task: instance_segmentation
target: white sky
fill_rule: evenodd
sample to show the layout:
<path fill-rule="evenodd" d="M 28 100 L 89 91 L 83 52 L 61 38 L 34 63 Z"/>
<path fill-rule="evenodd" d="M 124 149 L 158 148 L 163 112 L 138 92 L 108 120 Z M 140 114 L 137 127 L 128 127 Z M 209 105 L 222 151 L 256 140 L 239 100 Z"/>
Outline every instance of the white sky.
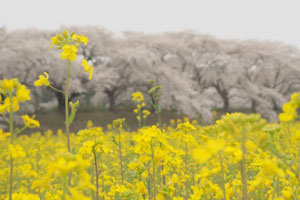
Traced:
<path fill-rule="evenodd" d="M 33 27 L 43 29 L 53 29 L 57 28 L 61 25 L 99 25 L 116 33 L 126 30 L 137 31 L 141 31 L 147 33 L 152 32 L 177 31 L 189 29 L 223 38 L 277 40 L 300 47 L 300 0 L 80 0 L 0 0 L 0 26 L 4 26 L 9 30 Z"/>

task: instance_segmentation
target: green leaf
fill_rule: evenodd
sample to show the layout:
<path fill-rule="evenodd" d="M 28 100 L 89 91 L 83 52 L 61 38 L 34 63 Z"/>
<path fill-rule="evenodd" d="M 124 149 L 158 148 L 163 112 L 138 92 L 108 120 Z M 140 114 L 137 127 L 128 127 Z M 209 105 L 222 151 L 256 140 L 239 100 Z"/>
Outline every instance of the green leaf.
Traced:
<path fill-rule="evenodd" d="M 76 113 L 78 109 L 79 103 L 78 99 L 76 102 L 77 103 L 72 104 L 74 103 L 70 102 L 69 105 L 71 109 L 71 113 L 69 117 L 69 118 L 66 123 L 69 124 L 71 124 L 73 121 L 75 117 Z"/>

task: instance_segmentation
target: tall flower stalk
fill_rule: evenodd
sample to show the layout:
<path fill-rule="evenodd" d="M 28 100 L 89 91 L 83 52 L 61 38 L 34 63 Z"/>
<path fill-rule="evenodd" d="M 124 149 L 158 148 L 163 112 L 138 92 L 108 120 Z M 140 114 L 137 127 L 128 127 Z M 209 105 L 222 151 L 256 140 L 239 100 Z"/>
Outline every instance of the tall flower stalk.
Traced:
<path fill-rule="evenodd" d="M 122 141 L 121 132 L 123 128 L 123 126 L 125 122 L 125 118 L 121 118 L 123 119 L 118 119 L 113 121 L 113 123 L 114 127 L 118 129 L 118 141 L 115 142 L 118 144 L 119 154 L 120 173 L 121 181 L 122 186 L 124 183 L 124 176 L 123 163 L 122 146 Z"/>
<path fill-rule="evenodd" d="M 10 104 L 9 121 L 9 130 L 11 135 L 10 136 L 10 144 L 13 145 L 14 126 L 13 121 L 13 108 L 12 95 L 10 92 L 9 96 L 10 100 Z M 10 155 L 10 169 L 9 186 L 9 200 L 12 200 L 13 186 L 13 165 L 14 161 L 11 153 Z"/>
<path fill-rule="evenodd" d="M 68 69 L 66 82 L 65 93 L 65 120 L 66 120 L 65 122 L 67 138 L 68 150 L 70 153 L 71 151 L 70 137 L 70 133 L 69 129 L 70 127 L 69 118 L 69 104 L 68 106 L 69 98 L 68 100 L 69 92 L 70 75 L 70 60 L 68 60 Z M 70 186 L 70 183 L 69 184 Z"/>
<path fill-rule="evenodd" d="M 136 92 L 132 93 L 132 101 L 136 102 L 137 103 L 137 107 L 134 109 L 134 113 L 138 115 L 136 117 L 139 123 L 139 128 L 140 128 L 146 124 L 146 120 L 149 115 L 150 115 L 150 111 L 149 111 L 146 109 L 145 108 L 146 104 L 144 102 L 144 97 L 142 93 L 140 92 Z"/>
<path fill-rule="evenodd" d="M 153 80 L 148 80 L 148 84 L 149 83 L 151 88 L 150 89 L 148 92 L 151 98 L 151 104 L 155 111 L 156 117 L 157 115 L 158 124 L 159 128 L 162 128 L 161 119 L 161 108 L 158 103 L 160 95 L 161 94 L 160 91 L 162 87 L 161 85 L 155 85 L 155 81 Z"/>
<path fill-rule="evenodd" d="M 247 200 L 249 199 L 248 194 L 247 177 L 246 160 L 246 153 L 247 155 L 246 148 L 246 137 L 245 132 L 242 132 L 242 136 L 241 145 L 242 152 L 241 169 L 242 186 L 242 198 L 243 200 Z"/>
<path fill-rule="evenodd" d="M 19 82 L 17 78 L 8 80 L 6 79 L 0 81 L 0 112 L 3 118 L 9 125 L 10 139 L 9 149 L 10 153 L 10 164 L 9 173 L 10 171 L 9 180 L 9 200 L 13 200 L 13 194 L 14 186 L 13 182 L 14 176 L 14 160 L 23 156 L 18 153 L 16 149 L 22 149 L 22 146 L 14 147 L 14 137 L 20 133 L 27 128 L 34 128 L 40 126 L 39 122 L 31 118 L 27 115 L 22 116 L 25 126 L 17 131 L 15 131 L 14 126 L 14 112 L 17 112 L 19 109 L 19 103 L 24 102 L 30 100 L 30 90 L 26 89 L 25 85 L 23 85 Z"/>
<path fill-rule="evenodd" d="M 77 56 L 78 46 L 82 43 L 86 46 L 88 42 L 88 38 L 83 35 L 79 36 L 73 32 L 69 35 L 68 31 L 64 31 L 62 34 L 58 34 L 51 38 L 52 43 L 50 47 L 51 49 L 55 45 L 57 49 L 61 50 L 61 60 L 67 60 L 67 70 L 65 90 L 64 91 L 57 89 L 50 84 L 49 79 L 49 75 L 44 71 L 45 76 L 40 75 L 38 80 L 34 82 L 35 86 L 39 87 L 44 85 L 49 87 L 55 91 L 63 94 L 65 99 L 65 125 L 67 140 L 67 148 L 69 153 L 72 153 L 70 137 L 70 125 L 73 121 L 75 117 L 79 104 L 78 100 L 76 103 L 69 102 L 69 89 L 71 73 L 71 61 L 75 61 Z M 82 59 L 82 66 L 84 67 L 83 71 L 89 73 L 89 79 L 92 79 L 93 71 L 93 66 L 88 64 L 88 60 Z M 68 181 L 68 187 L 72 186 L 71 185 L 71 171 L 68 176 L 69 176 Z M 69 107 L 71 108 L 71 112 L 69 111 Z"/>

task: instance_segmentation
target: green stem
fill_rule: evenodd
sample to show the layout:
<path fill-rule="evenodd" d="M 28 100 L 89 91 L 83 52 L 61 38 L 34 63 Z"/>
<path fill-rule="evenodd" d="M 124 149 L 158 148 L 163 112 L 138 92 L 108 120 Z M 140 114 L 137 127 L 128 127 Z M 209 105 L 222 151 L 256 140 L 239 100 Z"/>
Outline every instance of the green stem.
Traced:
<path fill-rule="evenodd" d="M 155 110 L 157 116 L 158 122 L 159 129 L 160 128 L 162 128 L 161 119 L 161 113 L 160 108 L 155 98 L 154 93 L 152 96 L 154 102 L 152 103 L 154 103 L 153 106 Z"/>
<path fill-rule="evenodd" d="M 10 92 L 10 108 L 9 119 L 9 123 L 10 137 L 10 144 L 13 145 L 13 139 L 14 135 L 13 130 L 14 132 L 13 115 L 13 104 L 12 95 Z M 14 161 L 11 153 L 10 155 L 10 171 L 9 188 L 9 200 L 12 200 L 13 188 L 13 173 Z"/>
<path fill-rule="evenodd" d="M 40 170 L 39 161 L 39 157 L 40 147 L 38 146 L 37 148 L 38 150 L 36 154 L 36 166 L 37 172 L 39 175 Z M 42 200 L 41 190 L 40 186 L 38 190 L 40 200 Z"/>
<path fill-rule="evenodd" d="M 224 198 L 222 199 L 226 200 L 226 195 L 225 180 L 225 173 L 224 164 L 221 152 L 219 152 L 219 157 L 221 169 L 221 185 L 223 192 L 223 193 Z"/>
<path fill-rule="evenodd" d="M 28 128 L 27 126 L 23 127 L 22 129 L 18 130 L 19 131 L 14 134 L 17 135 L 18 135 Z"/>
<path fill-rule="evenodd" d="M 50 85 L 49 86 L 50 88 L 56 91 L 64 94 L 65 93 L 61 90 L 57 89 L 54 87 Z"/>
<path fill-rule="evenodd" d="M 120 169 L 121 181 L 122 186 L 124 181 L 123 167 L 123 163 L 122 150 L 121 135 L 121 131 L 120 128 L 118 132 L 119 134 L 119 151 L 120 165 Z"/>
<path fill-rule="evenodd" d="M 65 120 L 66 130 L 67 140 L 68 152 L 71 153 L 70 136 L 70 132 L 69 128 L 70 126 L 68 122 L 69 120 L 69 106 L 68 102 L 69 90 L 70 74 L 70 60 L 68 60 L 68 68 L 66 84 L 65 91 Z M 68 185 L 69 188 L 71 185 L 71 172 L 69 172 Z"/>
<path fill-rule="evenodd" d="M 157 118 L 158 122 L 158 126 L 161 130 L 162 129 L 161 116 L 161 114 L 159 106 L 154 96 L 154 94 L 152 94 L 153 104 L 152 104 L 155 110 L 155 111 Z M 164 174 L 162 177 L 163 185 L 166 185 L 166 178 Z M 161 164 L 161 172 L 163 172 L 164 168 L 164 161 L 162 161 Z M 160 144 L 160 148 L 161 146 L 163 144 Z"/>
<path fill-rule="evenodd" d="M 102 182 L 102 192 L 103 194 L 105 190 L 104 179 L 104 173 L 102 176 L 102 180 L 101 178 Z M 103 195 L 103 200 L 105 200 L 104 196 Z"/>
<path fill-rule="evenodd" d="M 246 163 L 246 153 L 247 155 L 245 143 L 246 143 L 246 135 L 244 131 L 242 133 L 242 140 L 241 145 L 242 153 L 241 170 L 242 186 L 243 190 L 242 191 L 243 197 L 242 195 L 242 200 L 247 200 L 249 199 L 248 194 L 247 184 L 247 180 Z"/>
<path fill-rule="evenodd" d="M 139 124 L 139 128 L 143 127 L 142 126 L 142 122 L 141 119 L 142 121 L 141 114 L 141 108 L 138 109 L 139 117 L 139 121 L 138 119 Z"/>
<path fill-rule="evenodd" d="M 185 175 L 188 176 L 188 143 L 185 143 Z M 189 196 L 189 186 L 188 179 L 187 177 L 185 184 L 186 188 L 184 189 L 186 189 L 186 193 L 185 200 L 187 200 Z"/>
<path fill-rule="evenodd" d="M 156 187 L 156 169 L 154 159 L 155 154 L 154 156 L 154 151 L 152 141 L 151 139 L 151 149 L 152 157 L 153 177 L 153 199 L 156 200 L 156 192 L 157 194 Z"/>
<path fill-rule="evenodd" d="M 98 169 L 97 156 L 96 151 L 94 146 L 93 150 L 94 158 L 95 165 L 96 181 L 96 200 L 99 200 L 99 173 Z"/>
<path fill-rule="evenodd" d="M 10 123 L 8 118 L 3 114 L 5 113 L 2 113 L 2 116 L 5 121 L 9 124 Z"/>
<path fill-rule="evenodd" d="M 272 196 L 272 200 L 274 200 L 276 195 L 276 191 L 278 188 L 276 186 L 276 178 L 274 175 L 273 180 L 273 188 L 274 188 Z"/>
<path fill-rule="evenodd" d="M 296 176 L 298 180 L 300 180 L 299 176 L 297 172 L 292 166 L 292 165 L 287 162 L 287 161 L 281 154 L 277 152 L 272 149 L 269 150 L 278 158 L 288 167 L 289 167 L 289 168 Z"/>
<path fill-rule="evenodd" d="M 148 173 L 148 186 L 149 200 L 151 200 L 151 189 L 152 191 L 151 184 L 151 177 L 150 170 L 150 166 L 148 167 L 146 166 Z"/>
<path fill-rule="evenodd" d="M 161 112 L 158 111 L 157 116 L 158 120 L 159 128 L 162 128 L 161 116 Z"/>
<path fill-rule="evenodd" d="M 65 200 L 67 192 L 68 192 L 68 188 L 67 183 L 68 181 L 66 177 L 63 177 L 64 181 L 64 187 L 62 195 L 62 200 Z"/>

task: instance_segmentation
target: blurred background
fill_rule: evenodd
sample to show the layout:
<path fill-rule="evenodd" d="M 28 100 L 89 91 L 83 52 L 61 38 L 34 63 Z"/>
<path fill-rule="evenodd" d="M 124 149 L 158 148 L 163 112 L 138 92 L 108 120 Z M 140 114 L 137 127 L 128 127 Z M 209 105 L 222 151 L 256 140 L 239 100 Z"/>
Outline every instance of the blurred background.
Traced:
<path fill-rule="evenodd" d="M 221 115 L 228 112 L 260 113 L 266 119 L 275 122 L 283 104 L 293 92 L 298 92 L 300 88 L 300 1 L 296 0 L 155 0 L 148 1 L 144 0 L 88 0 L 84 1 L 74 0 L 29 0 L 25 1 L 15 0 L 0 0 L 0 79 L 16 77 L 31 90 L 31 101 L 22 107 L 21 113 L 32 113 L 40 120 L 42 129 L 46 130 L 50 128 L 55 130 L 63 127 L 64 96 L 46 87 L 36 88 L 33 84 L 40 74 L 47 72 L 50 77 L 50 84 L 63 91 L 65 83 L 66 62 L 61 60 L 59 51 L 54 48 L 50 50 L 51 37 L 65 30 L 73 31 L 80 35 L 84 33 L 89 39 L 88 46 L 80 46 L 77 60 L 72 65 L 70 101 L 80 100 L 79 112 L 71 130 L 75 131 L 85 126 L 88 120 L 92 120 L 94 124 L 105 127 L 114 119 L 126 117 L 129 128 L 134 129 L 139 125 L 133 112 L 135 105 L 131 100 L 131 93 L 139 91 L 144 94 L 147 108 L 151 111 L 151 99 L 147 92 L 150 88 L 148 81 L 150 79 L 163 86 L 159 103 L 163 110 L 163 122 L 167 123 L 172 119 L 181 119 L 186 116 L 205 124 L 212 123 Z M 81 58 L 89 61 L 94 67 L 93 79 L 89 82 L 88 75 L 82 73 Z M 155 123 L 155 117 L 152 113 L 147 121 L 149 125 Z M 0 126 L 4 126 L 0 118 Z"/>

